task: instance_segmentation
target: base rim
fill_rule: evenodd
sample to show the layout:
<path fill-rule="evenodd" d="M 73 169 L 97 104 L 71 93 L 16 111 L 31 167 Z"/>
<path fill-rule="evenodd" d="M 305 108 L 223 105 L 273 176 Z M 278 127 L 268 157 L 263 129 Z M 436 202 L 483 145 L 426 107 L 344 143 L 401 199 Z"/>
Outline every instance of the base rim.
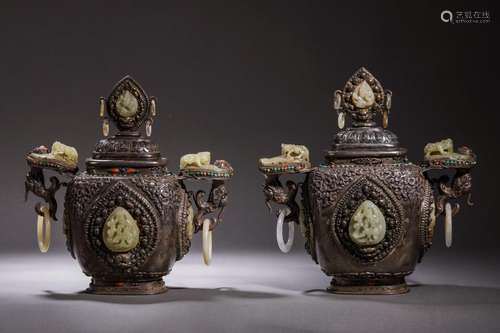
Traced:
<path fill-rule="evenodd" d="M 332 285 L 327 288 L 328 292 L 336 294 L 362 295 L 396 295 L 408 293 L 409 289 L 406 283 L 401 284 L 391 285 L 368 285 L 362 286 L 358 285 L 354 286 L 338 286 Z"/>
<path fill-rule="evenodd" d="M 357 279 L 342 277 L 334 277 L 332 280 L 330 285 L 327 289 L 328 292 L 339 294 L 364 295 L 395 295 L 408 293 L 410 291 L 403 275 L 398 277 L 380 278 L 369 278 L 363 279 L 355 278 Z"/>
<path fill-rule="evenodd" d="M 163 279 L 151 281 L 137 282 L 119 282 L 101 281 L 93 279 L 89 286 L 84 292 L 91 294 L 104 295 L 151 295 L 165 293 L 168 289 L 164 283 Z"/>

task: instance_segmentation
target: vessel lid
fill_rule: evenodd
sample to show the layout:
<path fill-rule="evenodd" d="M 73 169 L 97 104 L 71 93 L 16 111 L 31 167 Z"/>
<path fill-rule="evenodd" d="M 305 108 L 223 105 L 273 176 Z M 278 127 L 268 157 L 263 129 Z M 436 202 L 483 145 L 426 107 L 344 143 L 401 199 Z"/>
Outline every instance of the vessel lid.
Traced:
<path fill-rule="evenodd" d="M 152 142 L 141 134 L 141 130 L 144 124 L 147 137 L 151 135 L 153 119 L 157 113 L 156 99 L 148 96 L 142 87 L 131 76 L 126 76 L 116 84 L 108 98 L 100 97 L 99 114 L 103 122 L 103 134 L 106 138 L 109 133 L 110 119 L 118 130 L 114 136 L 100 140 L 96 145 L 91 158 L 86 160 L 87 167 L 130 167 L 135 168 L 165 166 L 168 159 L 161 157 L 158 145 Z"/>
<path fill-rule="evenodd" d="M 392 92 L 384 89 L 380 83 L 369 71 L 362 67 L 351 76 L 342 91 L 335 91 L 333 105 L 338 114 L 338 125 L 341 130 L 337 133 L 331 150 L 327 152 L 326 159 L 330 161 L 334 160 L 367 157 L 402 157 L 406 155 L 406 149 L 399 146 L 397 135 L 386 129 L 388 122 L 388 115 L 391 107 L 392 97 Z M 352 119 L 352 127 L 344 128 L 346 114 Z M 377 125 L 374 119 L 379 113 L 382 117 L 383 128 Z"/>

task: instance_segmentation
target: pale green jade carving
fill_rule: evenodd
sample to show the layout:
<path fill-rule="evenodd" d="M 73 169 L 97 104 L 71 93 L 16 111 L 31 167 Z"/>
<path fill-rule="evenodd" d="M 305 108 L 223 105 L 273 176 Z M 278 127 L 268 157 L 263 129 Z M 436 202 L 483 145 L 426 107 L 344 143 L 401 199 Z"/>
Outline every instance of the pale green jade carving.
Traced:
<path fill-rule="evenodd" d="M 448 138 L 440 141 L 439 142 L 429 143 L 424 147 L 424 155 L 425 159 L 429 160 L 438 159 L 471 159 L 471 155 L 465 151 L 461 151 L 460 147 L 456 153 L 454 150 L 453 143 L 452 139 Z"/>
<path fill-rule="evenodd" d="M 442 158 L 448 156 L 450 156 L 453 152 L 453 143 L 452 139 L 448 138 L 449 139 L 445 139 L 438 142 L 430 143 L 426 144 L 424 148 L 424 155 L 426 159 L 438 158 Z"/>
<path fill-rule="evenodd" d="M 223 172 L 227 171 L 227 170 L 211 163 L 211 152 L 201 152 L 194 154 L 187 154 L 181 157 L 180 162 L 180 170 L 192 169 L 197 170 L 195 169 L 200 169 L 210 171 L 219 172 Z M 217 160 L 216 163 L 217 165 Z"/>
<path fill-rule="evenodd" d="M 376 204 L 369 200 L 364 200 L 357 209 L 350 220 L 349 229 L 349 235 L 352 241 L 361 246 L 366 246 L 378 244 L 383 239 L 386 232 L 386 224 L 384 216 Z"/>
<path fill-rule="evenodd" d="M 104 243 L 108 249 L 114 252 L 127 252 L 135 248 L 139 242 L 139 229 L 135 220 L 125 208 L 121 207 L 116 207 L 108 217 L 104 225 L 103 231 L 103 235 L 102 235 Z"/>
<path fill-rule="evenodd" d="M 367 82 L 363 80 L 360 84 L 356 86 L 353 92 L 352 97 L 352 101 L 355 106 L 361 109 L 366 109 L 373 105 L 375 101 L 375 96 L 371 87 Z"/>
<path fill-rule="evenodd" d="M 125 118 L 132 117 L 137 113 L 138 109 L 138 103 L 137 99 L 130 91 L 126 90 L 119 96 L 119 97 L 116 103 L 116 109 L 119 115 Z"/>
<path fill-rule="evenodd" d="M 76 167 L 78 162 L 78 155 L 77 151 L 74 147 L 68 146 L 60 142 L 56 141 L 52 145 L 50 152 L 46 153 L 30 153 L 31 157 L 41 160 L 46 160 L 49 162 L 61 162 L 69 167 Z"/>
<path fill-rule="evenodd" d="M 209 152 L 198 152 L 200 153 L 192 154 L 187 154 L 181 157 L 180 162 L 180 169 L 185 169 L 190 167 L 195 168 L 205 167 L 209 165 L 210 165 L 211 157 L 211 153 Z"/>
<path fill-rule="evenodd" d="M 281 143 L 281 155 L 269 158 L 262 158 L 259 160 L 259 164 L 264 167 L 278 167 L 285 164 L 294 163 L 304 163 L 309 165 L 309 151 L 307 147 L 303 145 L 285 144 Z"/>

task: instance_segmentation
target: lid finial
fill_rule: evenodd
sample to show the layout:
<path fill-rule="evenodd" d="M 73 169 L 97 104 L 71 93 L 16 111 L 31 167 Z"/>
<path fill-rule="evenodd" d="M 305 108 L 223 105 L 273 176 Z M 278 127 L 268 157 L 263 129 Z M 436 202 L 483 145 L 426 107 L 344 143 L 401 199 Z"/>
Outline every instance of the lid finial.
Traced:
<path fill-rule="evenodd" d="M 343 128 L 346 114 L 350 115 L 353 121 L 353 127 L 375 127 L 374 118 L 378 112 L 383 116 L 383 125 L 385 129 L 388 124 L 388 114 L 391 107 L 392 97 L 392 92 L 388 90 L 384 91 L 382 86 L 378 80 L 367 70 L 361 66 L 349 79 L 344 87 L 343 91 L 337 89 L 334 94 L 334 108 L 337 112 L 339 116 L 339 128 Z"/>
<path fill-rule="evenodd" d="M 149 97 L 139 83 L 129 76 L 124 76 L 115 86 L 107 99 L 101 97 L 99 111 L 100 116 L 107 122 L 107 115 L 120 131 L 135 132 L 146 122 L 146 128 L 150 130 L 152 119 L 156 114 L 156 102 L 154 97 Z"/>
<path fill-rule="evenodd" d="M 102 121 L 104 139 L 99 140 L 95 147 L 91 158 L 86 159 L 87 168 L 114 168 L 121 171 L 131 168 L 128 172 L 134 172 L 135 168 L 164 167 L 167 162 L 166 158 L 162 157 L 158 145 L 149 139 L 152 133 L 153 120 L 158 114 L 158 104 L 155 98 L 147 95 L 144 89 L 131 76 L 126 76 L 116 84 L 107 98 L 101 97 L 99 101 L 99 115 Z M 117 128 L 118 132 L 109 137 L 111 124 Z M 141 131 L 144 126 L 145 136 Z"/>

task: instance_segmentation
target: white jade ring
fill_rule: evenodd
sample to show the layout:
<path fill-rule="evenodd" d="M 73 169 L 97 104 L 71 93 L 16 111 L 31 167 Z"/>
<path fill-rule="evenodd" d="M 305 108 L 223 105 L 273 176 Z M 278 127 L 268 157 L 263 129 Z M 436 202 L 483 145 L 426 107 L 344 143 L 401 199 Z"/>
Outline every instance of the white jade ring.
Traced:
<path fill-rule="evenodd" d="M 283 253 L 288 253 L 291 249 L 293 245 L 294 239 L 294 222 L 291 222 L 287 223 L 288 227 L 288 239 L 286 243 L 285 242 L 283 238 L 283 225 L 286 212 L 285 210 L 280 210 L 280 212 L 277 220 L 276 237 L 278 245 L 278 246 Z"/>
<path fill-rule="evenodd" d="M 452 210 L 451 205 L 450 203 L 446 203 L 445 208 L 445 243 L 448 248 L 452 246 Z"/>
<path fill-rule="evenodd" d="M 212 231 L 210 230 L 211 220 L 206 218 L 203 222 L 202 235 L 202 252 L 203 260 L 206 265 L 209 265 L 211 261 L 212 257 Z"/>
<path fill-rule="evenodd" d="M 49 211 L 48 207 L 42 206 L 40 210 L 42 211 L 43 215 L 37 214 L 37 236 L 38 244 L 39 248 L 42 253 L 46 253 L 49 249 L 51 238 L 51 223 L 50 218 Z"/>

